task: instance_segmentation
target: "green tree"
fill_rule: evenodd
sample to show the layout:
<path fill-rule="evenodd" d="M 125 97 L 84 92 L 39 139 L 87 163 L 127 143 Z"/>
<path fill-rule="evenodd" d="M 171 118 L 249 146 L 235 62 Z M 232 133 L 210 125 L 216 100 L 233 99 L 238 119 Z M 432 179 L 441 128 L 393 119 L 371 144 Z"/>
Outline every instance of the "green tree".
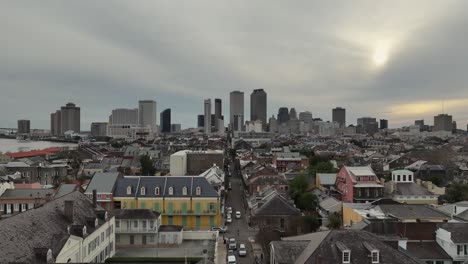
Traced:
<path fill-rule="evenodd" d="M 298 199 L 298 203 L 297 206 L 302 210 L 311 211 L 316 209 L 318 202 L 317 196 L 310 192 L 305 192 L 300 195 Z"/>
<path fill-rule="evenodd" d="M 291 197 L 297 202 L 296 199 L 298 199 L 301 195 L 307 191 L 309 183 L 307 177 L 304 175 L 299 175 L 292 180 L 289 187 Z"/>
<path fill-rule="evenodd" d="M 341 227 L 342 223 L 342 215 L 340 213 L 334 212 L 329 215 L 329 222 L 328 227 L 332 229 L 339 229 Z"/>
<path fill-rule="evenodd" d="M 443 199 L 450 203 L 455 203 L 460 201 L 464 201 L 468 200 L 468 184 L 458 183 L 453 183 L 447 190 L 446 195 L 443 196 Z"/>
<path fill-rule="evenodd" d="M 149 175 L 154 176 L 156 171 L 152 160 L 151 159 L 148 155 L 144 155 L 140 157 L 141 170 L 141 174 L 144 175 Z"/>

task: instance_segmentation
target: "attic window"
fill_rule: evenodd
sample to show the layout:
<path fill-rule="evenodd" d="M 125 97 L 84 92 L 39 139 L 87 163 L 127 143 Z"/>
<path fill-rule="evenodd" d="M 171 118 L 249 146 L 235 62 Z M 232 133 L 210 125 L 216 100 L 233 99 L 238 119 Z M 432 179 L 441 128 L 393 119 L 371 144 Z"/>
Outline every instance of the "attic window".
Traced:
<path fill-rule="evenodd" d="M 342 252 L 342 263 L 350 263 L 350 256 L 351 252 L 348 250 L 346 250 Z"/>
<path fill-rule="evenodd" d="M 131 186 L 128 186 L 127 189 L 127 195 L 131 195 L 132 191 L 132 190 Z"/>
<path fill-rule="evenodd" d="M 83 228 L 83 235 L 87 235 L 87 229 L 85 225 Z"/>
<path fill-rule="evenodd" d="M 187 187 L 184 186 L 182 190 L 182 193 L 184 196 L 187 195 Z"/>
<path fill-rule="evenodd" d="M 98 225 L 98 218 L 96 218 L 95 221 L 95 227 L 99 226 Z"/>
<path fill-rule="evenodd" d="M 202 188 L 198 187 L 196 189 L 196 195 L 199 196 L 201 195 L 201 189 Z"/>
<path fill-rule="evenodd" d="M 371 253 L 372 262 L 373 264 L 375 263 L 379 263 L 379 251 L 377 250 L 373 250 Z"/>
<path fill-rule="evenodd" d="M 145 195 L 146 194 L 146 190 L 145 187 L 141 187 L 141 195 Z"/>
<path fill-rule="evenodd" d="M 160 190 L 159 187 L 156 187 L 155 190 L 155 195 L 159 195 L 160 194 Z"/>
<path fill-rule="evenodd" d="M 169 187 L 168 191 L 168 195 L 173 195 L 173 187 Z"/>

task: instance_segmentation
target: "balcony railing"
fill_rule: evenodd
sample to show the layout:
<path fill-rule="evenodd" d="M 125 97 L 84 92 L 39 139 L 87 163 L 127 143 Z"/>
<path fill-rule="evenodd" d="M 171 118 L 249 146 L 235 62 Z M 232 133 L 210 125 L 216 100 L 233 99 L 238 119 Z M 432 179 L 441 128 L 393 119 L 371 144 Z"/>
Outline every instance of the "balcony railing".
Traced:
<path fill-rule="evenodd" d="M 216 209 L 214 210 L 202 210 L 198 211 L 188 210 L 187 211 L 181 210 L 171 210 L 173 211 L 166 210 L 161 213 L 164 215 L 216 215 L 218 211 Z"/>
<path fill-rule="evenodd" d="M 148 227 L 147 228 L 137 227 L 133 227 L 133 226 L 129 228 L 125 227 L 120 227 L 115 229 L 115 231 L 117 234 L 122 233 L 157 233 L 158 229 L 156 226 L 152 228 Z"/>

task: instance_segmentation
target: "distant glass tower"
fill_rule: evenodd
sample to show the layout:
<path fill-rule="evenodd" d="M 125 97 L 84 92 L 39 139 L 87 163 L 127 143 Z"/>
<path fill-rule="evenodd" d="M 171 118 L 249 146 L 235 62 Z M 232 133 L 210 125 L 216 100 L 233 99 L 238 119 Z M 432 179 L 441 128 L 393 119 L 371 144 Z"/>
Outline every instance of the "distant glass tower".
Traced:
<path fill-rule="evenodd" d="M 335 122 L 339 123 L 341 127 L 345 127 L 346 125 L 346 111 L 345 109 L 340 107 L 335 107 L 337 108 L 332 109 L 332 121 Z"/>
<path fill-rule="evenodd" d="M 151 131 L 156 131 L 157 117 L 157 110 L 156 101 L 152 100 L 140 100 L 139 103 L 139 126 L 144 127 L 149 127 L 153 130 Z"/>
<path fill-rule="evenodd" d="M 211 99 L 205 99 L 204 102 L 204 130 L 205 134 L 211 134 L 211 118 L 212 120 L 211 111 Z"/>
<path fill-rule="evenodd" d="M 215 101 L 215 116 L 214 123 L 211 125 L 215 125 L 214 126 L 217 130 L 219 126 L 219 120 L 222 119 L 222 100 L 218 98 L 216 98 Z"/>
<path fill-rule="evenodd" d="M 230 125 L 233 131 L 241 131 L 243 130 L 244 122 L 244 93 L 239 91 L 234 91 L 230 93 Z"/>
<path fill-rule="evenodd" d="M 262 125 L 266 128 L 267 120 L 267 95 L 264 89 L 255 89 L 252 93 L 250 98 L 251 108 L 251 114 L 250 121 L 254 121 L 258 120 L 262 121 Z"/>
<path fill-rule="evenodd" d="M 277 120 L 278 124 L 280 124 L 287 123 L 289 120 L 289 111 L 287 107 L 280 107 L 278 111 L 278 116 Z"/>
<path fill-rule="evenodd" d="M 160 115 L 161 125 L 160 123 L 162 133 L 170 133 L 171 131 L 171 109 L 169 108 L 161 112 Z"/>

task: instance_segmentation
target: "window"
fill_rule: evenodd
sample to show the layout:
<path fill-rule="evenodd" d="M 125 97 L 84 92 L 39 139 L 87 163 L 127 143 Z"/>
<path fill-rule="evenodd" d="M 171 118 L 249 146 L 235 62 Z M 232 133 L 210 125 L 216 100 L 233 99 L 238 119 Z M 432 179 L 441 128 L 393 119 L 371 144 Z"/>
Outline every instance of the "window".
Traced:
<path fill-rule="evenodd" d="M 408 181 L 412 181 L 411 182 L 413 181 L 412 176 L 413 175 L 408 175 Z"/>
<path fill-rule="evenodd" d="M 155 195 L 159 195 L 160 193 L 160 189 L 161 188 L 157 187 L 155 189 Z"/>
<path fill-rule="evenodd" d="M 350 263 L 350 251 L 348 250 L 346 250 L 342 252 L 342 262 L 345 263 Z"/>
<path fill-rule="evenodd" d="M 106 233 L 102 232 L 101 235 L 101 242 L 104 242 L 104 238 L 105 238 L 104 234 Z"/>
<path fill-rule="evenodd" d="M 280 226 L 283 230 L 284 229 L 284 225 L 285 221 L 282 217 L 280 220 Z"/>
<path fill-rule="evenodd" d="M 138 228 L 138 222 L 136 219 L 134 222 L 134 227 L 137 228 Z"/>
<path fill-rule="evenodd" d="M 120 243 L 120 235 L 118 234 L 116 234 L 116 242 L 119 243 Z"/>
<path fill-rule="evenodd" d="M 154 234 L 150 234 L 149 239 L 150 242 L 155 242 L 155 235 Z"/>
<path fill-rule="evenodd" d="M 401 180 L 401 175 L 397 175 L 397 181 L 400 182 Z"/>
<path fill-rule="evenodd" d="M 187 194 L 187 187 L 184 186 L 182 189 L 182 193 L 185 197 Z"/>
<path fill-rule="evenodd" d="M 461 255 L 463 248 L 463 246 L 461 245 L 457 245 L 457 255 Z"/>
<path fill-rule="evenodd" d="M 132 191 L 132 190 L 131 186 L 128 186 L 127 189 L 127 195 L 131 195 Z"/>
<path fill-rule="evenodd" d="M 150 220 L 150 228 L 153 229 L 154 227 L 154 220 Z"/>
<path fill-rule="evenodd" d="M 406 181 L 406 175 L 403 175 L 403 181 L 407 182 Z"/>
<path fill-rule="evenodd" d="M 19 204 L 15 203 L 14 206 L 14 211 L 17 211 L 15 212 L 19 211 Z"/>
<path fill-rule="evenodd" d="M 372 261 L 372 263 L 379 263 L 379 252 L 377 250 L 373 250 L 371 253 Z"/>
<path fill-rule="evenodd" d="M 147 221 L 146 220 L 142 220 L 142 228 L 145 229 L 147 228 Z"/>
<path fill-rule="evenodd" d="M 119 228 L 120 226 L 120 220 L 116 220 L 115 222 L 116 224 L 116 228 Z"/>
<path fill-rule="evenodd" d="M 199 196 L 201 195 L 201 189 L 202 188 L 198 187 L 196 189 L 196 195 Z"/>
<path fill-rule="evenodd" d="M 209 210 L 211 211 L 215 211 L 215 203 L 210 203 L 209 206 Z"/>
<path fill-rule="evenodd" d="M 168 195 L 173 195 L 173 187 L 169 187 L 168 191 Z"/>
<path fill-rule="evenodd" d="M 145 187 L 141 187 L 141 195 L 145 195 L 146 191 L 145 192 Z"/>

